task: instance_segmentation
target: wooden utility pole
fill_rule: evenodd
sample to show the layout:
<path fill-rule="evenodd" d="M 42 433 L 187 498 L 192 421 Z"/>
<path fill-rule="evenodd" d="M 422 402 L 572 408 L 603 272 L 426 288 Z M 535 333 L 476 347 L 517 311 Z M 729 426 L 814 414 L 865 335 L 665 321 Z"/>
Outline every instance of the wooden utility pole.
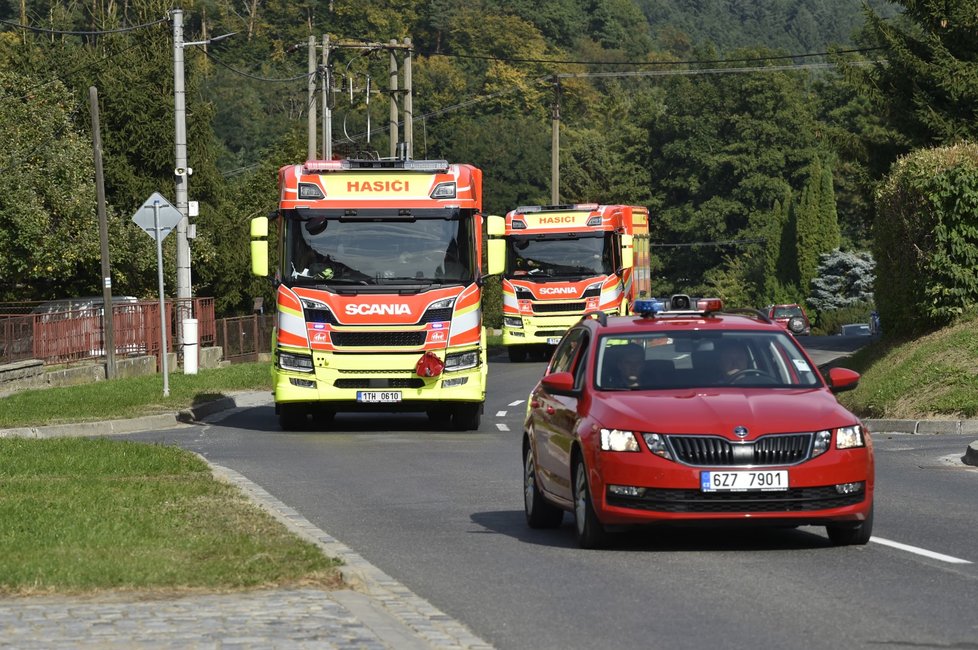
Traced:
<path fill-rule="evenodd" d="M 307 160 L 314 160 L 316 157 L 316 133 L 317 129 L 316 110 L 316 39 L 314 35 L 308 36 L 308 65 L 307 70 L 308 74 L 307 95 L 307 121 L 308 131 L 307 154 Z"/>
<path fill-rule="evenodd" d="M 103 327 L 103 343 L 106 360 L 106 379 L 116 378 L 116 368 L 114 334 L 114 313 L 112 299 L 108 235 L 102 154 L 102 149 L 97 89 L 93 86 L 89 88 L 92 126 L 95 173 L 101 254 L 101 266 L 103 293 L 103 307 L 102 311 Z"/>

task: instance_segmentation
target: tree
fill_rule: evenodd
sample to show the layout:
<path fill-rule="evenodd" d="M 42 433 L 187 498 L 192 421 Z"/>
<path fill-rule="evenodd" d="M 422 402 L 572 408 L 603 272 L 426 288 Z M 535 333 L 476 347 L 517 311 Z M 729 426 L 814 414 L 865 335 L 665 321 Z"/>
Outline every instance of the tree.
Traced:
<path fill-rule="evenodd" d="M 820 256 L 817 275 L 811 282 L 811 294 L 808 299 L 808 303 L 819 312 L 834 310 L 860 304 L 873 302 L 873 287 L 875 279 L 875 263 L 871 253 L 867 251 L 844 251 L 837 249 Z"/>

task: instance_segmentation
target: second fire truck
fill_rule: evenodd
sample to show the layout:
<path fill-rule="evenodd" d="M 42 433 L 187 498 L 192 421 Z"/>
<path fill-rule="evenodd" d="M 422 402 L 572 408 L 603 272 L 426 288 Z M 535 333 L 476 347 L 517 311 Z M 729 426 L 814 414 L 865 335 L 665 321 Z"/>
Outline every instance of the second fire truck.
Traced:
<path fill-rule="evenodd" d="M 576 204 L 553 206 L 524 206 L 509 212 L 505 217 L 492 217 L 489 224 L 489 236 L 505 240 L 505 268 L 502 285 L 503 301 L 502 339 L 512 361 L 523 361 L 531 350 L 545 350 L 558 342 L 567 328 L 589 312 L 600 310 L 610 315 L 629 313 L 629 307 L 636 298 L 647 297 L 651 281 L 650 272 L 648 210 L 643 207 L 620 205 Z"/>

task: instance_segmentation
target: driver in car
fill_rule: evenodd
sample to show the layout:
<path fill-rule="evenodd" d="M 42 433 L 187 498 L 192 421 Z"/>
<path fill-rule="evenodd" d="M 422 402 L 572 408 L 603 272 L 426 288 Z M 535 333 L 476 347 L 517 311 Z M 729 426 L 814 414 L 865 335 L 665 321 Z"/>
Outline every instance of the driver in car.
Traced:
<path fill-rule="evenodd" d="M 719 351 L 719 364 L 723 381 L 730 381 L 739 373 L 751 367 L 750 364 L 749 354 L 746 347 L 743 343 L 735 341 L 723 341 Z"/>

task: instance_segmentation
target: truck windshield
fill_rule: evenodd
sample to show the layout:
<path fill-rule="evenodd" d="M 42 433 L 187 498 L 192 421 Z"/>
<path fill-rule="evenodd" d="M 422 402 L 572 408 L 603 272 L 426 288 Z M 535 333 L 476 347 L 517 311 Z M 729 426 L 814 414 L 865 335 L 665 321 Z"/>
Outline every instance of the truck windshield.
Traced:
<path fill-rule="evenodd" d="M 507 276 L 512 277 L 567 277 L 580 278 L 614 273 L 613 239 L 611 233 L 598 233 L 581 236 L 511 236 L 507 242 Z"/>
<path fill-rule="evenodd" d="M 471 219 L 454 209 L 440 218 L 407 218 L 390 215 L 390 222 L 375 213 L 368 219 L 349 219 L 335 215 L 300 214 L 296 212 L 285 212 L 285 242 L 283 280 L 289 284 L 308 284 L 411 285 L 441 283 L 469 283 L 474 277 L 475 261 Z"/>

